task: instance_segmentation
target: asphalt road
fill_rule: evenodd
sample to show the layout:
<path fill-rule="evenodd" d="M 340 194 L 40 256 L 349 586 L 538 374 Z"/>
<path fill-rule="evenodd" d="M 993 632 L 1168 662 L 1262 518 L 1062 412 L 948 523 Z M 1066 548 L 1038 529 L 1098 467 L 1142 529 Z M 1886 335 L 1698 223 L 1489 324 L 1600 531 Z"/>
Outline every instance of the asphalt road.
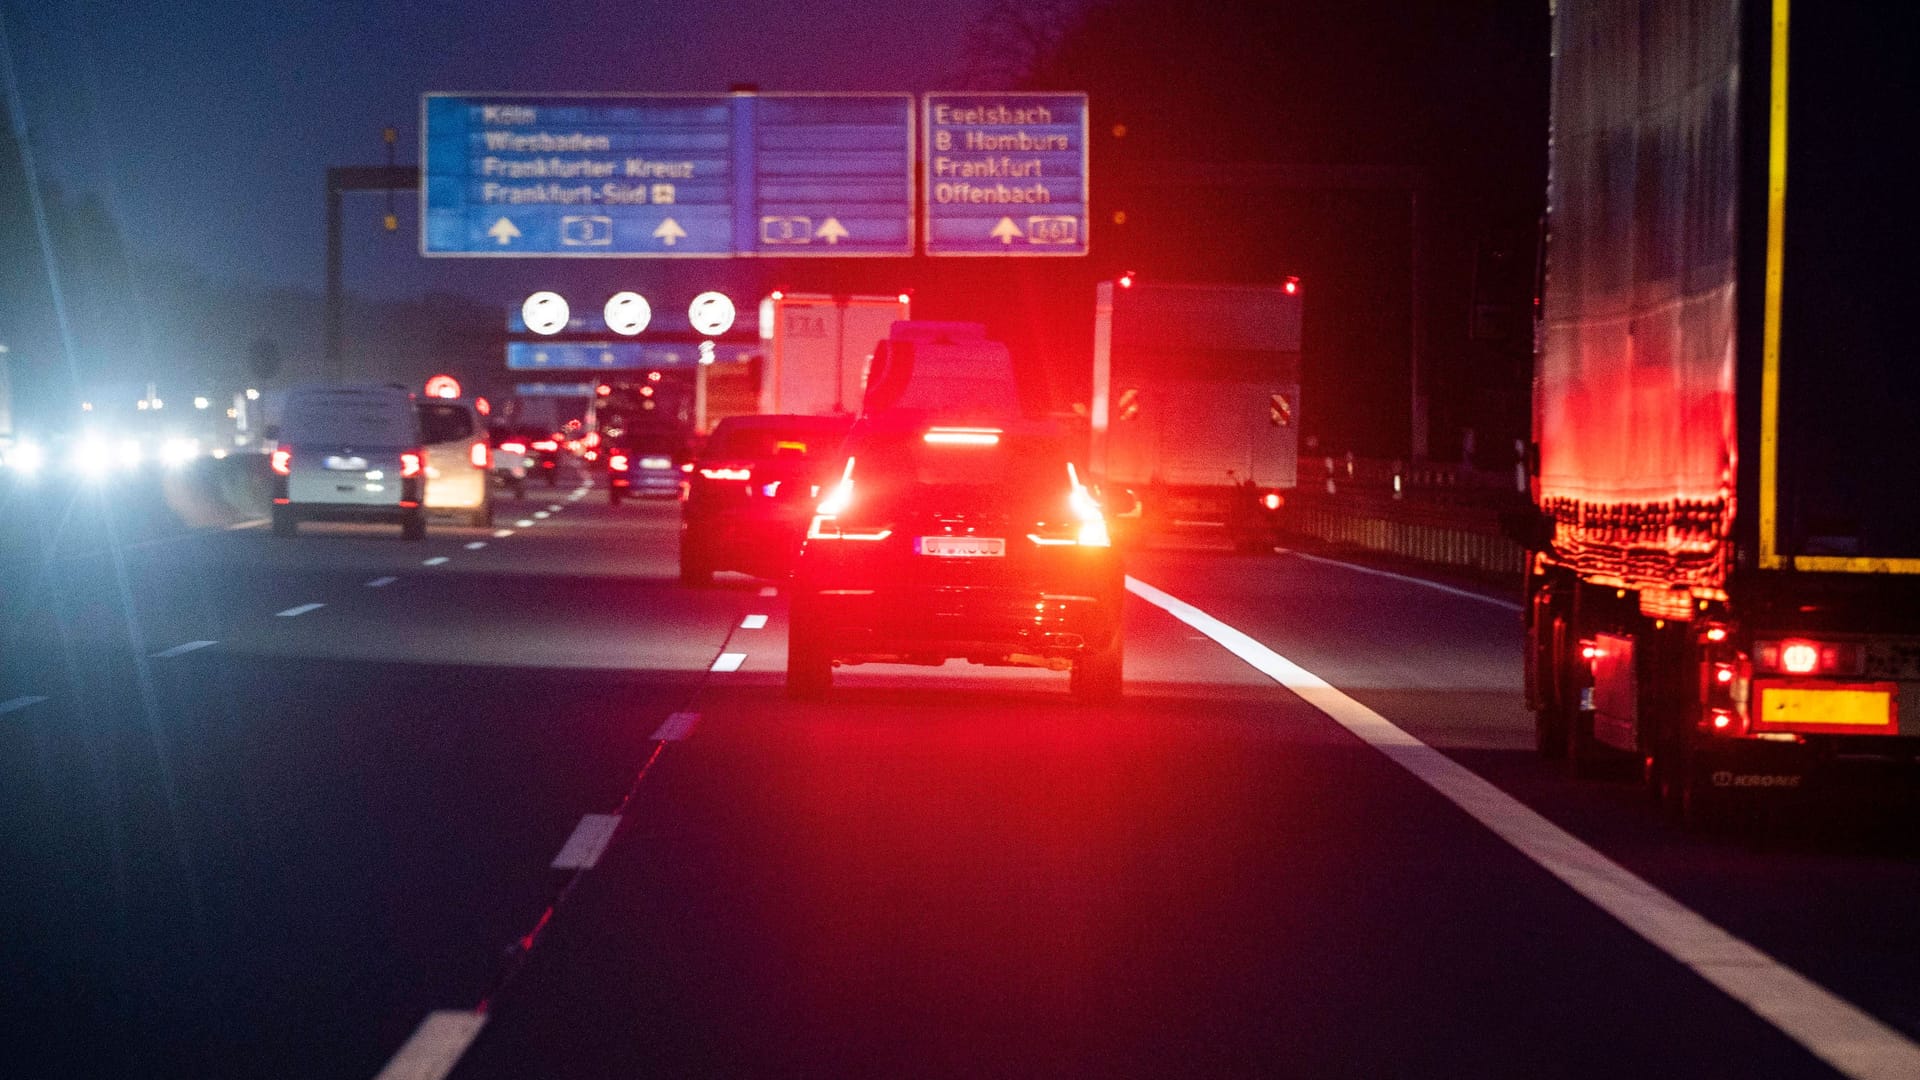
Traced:
<path fill-rule="evenodd" d="M 1920 1034 L 1920 855 L 1900 820 L 1760 838 L 1688 835 L 1663 822 L 1630 781 L 1578 782 L 1533 757 L 1519 693 L 1518 611 L 1485 588 L 1446 589 L 1295 553 L 1246 558 L 1194 545 L 1133 556 L 1125 701 L 1108 709 L 1071 703 L 1064 674 L 957 667 L 843 669 L 827 702 L 791 704 L 782 697 L 786 598 L 732 574 L 699 592 L 676 585 L 674 504 L 607 505 L 597 491 L 565 488 L 507 502 L 496 531 L 439 524 L 417 545 L 386 528 L 314 525 L 285 541 L 254 525 L 202 527 L 54 494 L 0 523 L 0 1016 L 0 1076 L 242 1077 L 765 1075 L 1793 1076 L 1901 1074 Z M 1176 619 L 1162 593 L 1201 613 Z"/>

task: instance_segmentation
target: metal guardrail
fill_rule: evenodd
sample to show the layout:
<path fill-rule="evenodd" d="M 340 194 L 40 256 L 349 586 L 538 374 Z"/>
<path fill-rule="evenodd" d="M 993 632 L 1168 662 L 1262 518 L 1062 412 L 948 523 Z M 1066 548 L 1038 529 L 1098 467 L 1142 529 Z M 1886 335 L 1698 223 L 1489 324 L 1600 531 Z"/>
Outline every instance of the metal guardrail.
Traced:
<path fill-rule="evenodd" d="M 1526 571 L 1526 553 L 1501 528 L 1501 513 L 1528 506 L 1524 474 L 1475 470 L 1461 466 L 1401 463 L 1344 458 L 1302 463 L 1300 487 L 1290 496 L 1282 518 L 1282 529 L 1293 534 L 1438 565 L 1446 565 L 1499 574 L 1521 575 Z"/>

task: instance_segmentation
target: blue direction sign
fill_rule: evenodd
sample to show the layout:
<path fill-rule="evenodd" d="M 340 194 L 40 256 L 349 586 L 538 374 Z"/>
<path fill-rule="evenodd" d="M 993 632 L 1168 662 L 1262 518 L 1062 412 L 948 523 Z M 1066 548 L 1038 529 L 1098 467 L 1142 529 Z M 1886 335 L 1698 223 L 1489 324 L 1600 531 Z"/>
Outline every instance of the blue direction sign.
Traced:
<path fill-rule="evenodd" d="M 549 96 L 427 94 L 423 100 L 423 255 L 588 257 L 780 255 L 904 255 L 912 253 L 912 97 L 902 94 L 553 95 Z"/>
<path fill-rule="evenodd" d="M 1088 156 L 1087 99 L 1084 94 L 951 93 L 927 95 L 924 102 L 925 248 L 928 255 L 1082 256 L 1088 252 Z"/>
<path fill-rule="evenodd" d="M 506 347 L 506 368 L 511 371 L 556 371 L 561 372 L 634 370 L 693 366 L 700 361 L 702 346 L 687 344 L 665 344 L 630 341 L 600 342 L 509 342 Z M 716 343 L 714 347 L 714 361 L 721 364 L 744 362 L 759 351 L 756 346 Z"/>

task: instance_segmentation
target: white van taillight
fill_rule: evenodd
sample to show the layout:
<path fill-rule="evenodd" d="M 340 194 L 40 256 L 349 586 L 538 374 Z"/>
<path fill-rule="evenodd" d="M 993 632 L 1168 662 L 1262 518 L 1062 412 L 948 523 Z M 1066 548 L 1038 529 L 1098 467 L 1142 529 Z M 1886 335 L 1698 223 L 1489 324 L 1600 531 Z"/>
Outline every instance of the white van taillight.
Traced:
<path fill-rule="evenodd" d="M 283 448 L 274 450 L 271 455 L 270 464 L 273 472 L 282 476 L 290 476 L 292 450 Z"/>
<path fill-rule="evenodd" d="M 414 478 L 423 474 L 425 456 L 424 451 L 415 451 L 405 451 L 400 454 L 402 478 Z"/>
<path fill-rule="evenodd" d="M 491 463 L 490 449 L 485 442 L 475 442 L 470 449 L 470 460 L 472 465 L 477 468 L 489 468 Z"/>

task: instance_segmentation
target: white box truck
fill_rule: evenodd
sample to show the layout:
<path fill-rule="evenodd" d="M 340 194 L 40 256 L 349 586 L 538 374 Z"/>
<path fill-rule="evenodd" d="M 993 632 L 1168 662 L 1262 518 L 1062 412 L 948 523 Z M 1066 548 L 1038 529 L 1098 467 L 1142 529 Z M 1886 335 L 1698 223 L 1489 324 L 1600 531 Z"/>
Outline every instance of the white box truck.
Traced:
<path fill-rule="evenodd" d="M 859 411 L 867 365 L 876 343 L 888 337 L 892 323 L 910 318 L 908 298 L 904 294 L 891 296 L 813 294 L 774 292 L 762 302 L 760 331 L 766 354 L 760 382 L 758 408 L 761 414 L 850 415 Z"/>

